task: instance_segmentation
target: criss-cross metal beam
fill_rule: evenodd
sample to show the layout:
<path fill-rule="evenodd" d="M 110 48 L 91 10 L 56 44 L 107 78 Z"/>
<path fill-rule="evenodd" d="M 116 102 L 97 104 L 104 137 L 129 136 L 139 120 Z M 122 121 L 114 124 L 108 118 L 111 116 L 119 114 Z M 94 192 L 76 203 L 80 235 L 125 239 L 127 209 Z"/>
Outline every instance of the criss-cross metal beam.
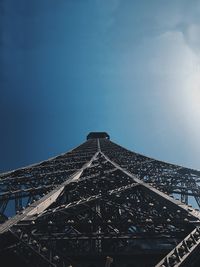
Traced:
<path fill-rule="evenodd" d="M 10 247 L 14 246 L 17 255 L 23 254 L 29 264 L 34 257 L 36 266 L 54 266 L 65 267 L 72 263 L 75 258 L 93 253 L 97 257 L 110 253 L 116 257 L 125 253 L 130 256 L 148 252 L 155 256 L 158 254 L 163 256 L 163 260 L 158 264 L 154 261 L 150 266 L 165 267 L 191 266 L 187 262 L 200 262 L 198 255 L 199 247 L 200 212 L 188 205 L 188 196 L 192 196 L 199 205 L 200 193 L 200 172 L 176 165 L 152 159 L 130 151 L 112 142 L 107 134 L 92 133 L 82 145 L 67 153 L 40 163 L 0 175 L 0 222 L 4 222 L 0 227 L 0 244 L 8 235 L 8 242 Z M 5 222 L 7 213 L 12 204 L 17 214 Z M 171 194 L 180 196 L 179 200 L 173 198 Z M 163 246 L 166 242 L 168 249 Z M 73 267 L 79 266 L 75 262 Z"/>

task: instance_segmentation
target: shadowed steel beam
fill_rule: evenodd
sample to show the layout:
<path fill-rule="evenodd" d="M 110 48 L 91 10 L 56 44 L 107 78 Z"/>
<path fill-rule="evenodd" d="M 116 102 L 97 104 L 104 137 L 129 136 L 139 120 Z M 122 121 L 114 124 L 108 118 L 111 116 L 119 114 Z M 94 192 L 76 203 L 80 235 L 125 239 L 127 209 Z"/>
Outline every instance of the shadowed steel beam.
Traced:
<path fill-rule="evenodd" d="M 48 194 L 32 204 L 22 212 L 22 213 L 15 216 L 0 226 L 0 234 L 4 233 L 4 232 L 9 230 L 12 226 L 16 224 L 20 221 L 26 219 L 26 217 L 31 216 L 37 214 L 39 214 L 51 205 L 58 197 L 62 192 L 66 185 L 70 183 L 74 180 L 77 180 L 81 175 L 84 170 L 91 165 L 92 161 L 96 159 L 98 152 L 95 153 L 95 154 L 89 162 L 85 164 L 82 168 L 75 173 L 76 174 L 71 175 L 70 179 L 64 182 L 55 189 L 53 190 Z"/>
<path fill-rule="evenodd" d="M 149 192 L 162 199 L 162 198 L 164 199 L 175 208 L 179 208 L 186 211 L 188 213 L 193 216 L 193 218 L 197 219 L 199 224 L 200 222 L 200 212 L 194 209 L 179 201 L 174 199 L 168 195 L 160 191 L 149 184 L 146 183 L 137 178 L 136 176 L 126 170 L 125 170 L 113 161 L 108 158 L 103 152 L 100 153 L 112 164 L 118 169 L 133 179 L 134 181 L 135 182 L 141 185 Z"/>
<path fill-rule="evenodd" d="M 154 267 L 179 267 L 184 266 L 184 265 L 187 260 L 195 250 L 199 249 L 200 245 L 200 228 L 198 227 L 197 227 L 183 240 L 165 257 Z M 189 262 L 187 266 L 191 266 Z"/>

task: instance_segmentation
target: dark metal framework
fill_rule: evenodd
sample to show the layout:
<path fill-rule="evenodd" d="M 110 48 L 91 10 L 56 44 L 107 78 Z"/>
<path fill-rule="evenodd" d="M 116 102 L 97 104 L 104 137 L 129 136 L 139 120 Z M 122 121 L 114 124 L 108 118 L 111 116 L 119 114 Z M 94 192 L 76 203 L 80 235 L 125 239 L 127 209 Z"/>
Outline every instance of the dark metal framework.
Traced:
<path fill-rule="evenodd" d="M 109 135 L 105 133 L 89 133 L 86 142 L 69 152 L 32 166 L 1 174 L 0 179 L 0 257 L 5 260 L 4 267 L 16 266 L 93 267 L 105 266 L 105 261 L 107 256 L 106 266 L 139 267 L 175 267 L 182 266 L 195 267 L 200 265 L 200 212 L 188 205 L 188 197 L 196 201 L 196 206 L 200 206 L 200 190 L 199 186 L 200 172 L 183 167 L 156 160 L 130 151 L 116 144 L 109 140 Z"/>

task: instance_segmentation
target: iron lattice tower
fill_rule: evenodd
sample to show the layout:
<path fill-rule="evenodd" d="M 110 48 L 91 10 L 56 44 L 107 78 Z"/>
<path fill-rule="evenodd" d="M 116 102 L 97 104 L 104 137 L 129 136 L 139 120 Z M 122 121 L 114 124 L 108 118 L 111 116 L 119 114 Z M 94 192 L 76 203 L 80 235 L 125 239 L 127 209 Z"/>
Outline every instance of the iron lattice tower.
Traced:
<path fill-rule="evenodd" d="M 87 137 L 87 141 L 71 151 L 35 165 L 1 174 L 0 179 L 0 254 L 2 267 L 18 266 L 47 267 L 88 267 L 113 266 L 128 267 L 173 267 L 184 266 L 195 267 L 200 265 L 200 212 L 188 205 L 188 198 L 196 199 L 196 205 L 200 207 L 200 189 L 198 184 L 200 179 L 200 172 L 195 170 L 156 160 L 130 151 L 112 142 L 107 133 L 90 133 Z"/>

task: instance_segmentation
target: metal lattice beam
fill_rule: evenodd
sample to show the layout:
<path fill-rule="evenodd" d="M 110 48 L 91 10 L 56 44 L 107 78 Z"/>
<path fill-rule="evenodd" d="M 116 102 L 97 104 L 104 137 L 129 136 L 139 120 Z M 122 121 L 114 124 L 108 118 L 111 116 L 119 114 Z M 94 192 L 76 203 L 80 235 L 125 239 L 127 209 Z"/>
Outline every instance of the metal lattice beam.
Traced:
<path fill-rule="evenodd" d="M 18 257 L 23 256 L 23 261 L 32 266 L 56 266 L 63 267 L 71 265 L 79 267 L 80 261 L 84 259 L 81 266 L 87 266 L 87 262 L 94 264 L 93 256 L 105 262 L 106 256 L 110 255 L 114 261 L 119 261 L 121 266 L 130 261 L 124 255 L 133 260 L 138 259 L 136 264 L 143 267 L 145 263 L 144 255 L 152 255 L 149 259 L 149 266 L 164 267 L 193 266 L 200 261 L 198 256 L 199 246 L 199 236 L 200 214 L 198 210 L 188 206 L 188 196 L 193 197 L 199 206 L 200 192 L 199 184 L 200 178 L 200 172 L 146 157 L 128 150 L 110 141 L 108 134 L 92 133 L 86 142 L 69 152 L 35 165 L 2 174 L 0 178 L 0 209 L 2 225 L 0 227 L 0 255 L 10 252 L 12 247 Z M 11 206 L 16 215 L 7 220 L 7 214 Z M 173 198 L 173 194 L 179 196 L 178 200 Z M 188 261 L 194 265 L 189 266 Z M 99 261 L 96 266 L 101 266 Z M 124 258 L 124 264 L 120 261 Z M 164 259 L 158 263 L 160 258 Z M 108 264 L 113 265 L 112 261 Z"/>

